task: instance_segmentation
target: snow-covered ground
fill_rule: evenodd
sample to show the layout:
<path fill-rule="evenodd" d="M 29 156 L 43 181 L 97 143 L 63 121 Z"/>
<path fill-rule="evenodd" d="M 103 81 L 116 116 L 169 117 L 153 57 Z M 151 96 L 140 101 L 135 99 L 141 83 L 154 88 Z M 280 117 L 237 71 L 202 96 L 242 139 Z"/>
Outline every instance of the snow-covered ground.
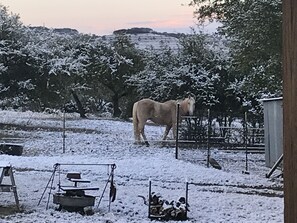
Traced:
<path fill-rule="evenodd" d="M 184 148 L 179 153 L 180 159 L 175 159 L 175 147 L 162 147 L 155 142 L 149 147 L 133 145 L 133 138 L 132 123 L 128 122 L 90 118 L 82 120 L 75 115 L 68 115 L 66 119 L 66 130 L 65 153 L 63 153 L 62 128 L 62 115 L 54 115 L 26 112 L 0 111 L 0 124 L 7 124 L 10 130 L 1 130 L 7 135 L 22 137 L 21 142 L 24 146 L 23 156 L 0 155 L 0 166 L 10 164 L 14 167 L 16 181 L 22 212 L 9 215 L 0 214 L 0 223 L 5 222 L 21 223 L 32 222 L 84 223 L 89 222 L 115 223 L 134 222 L 152 222 L 148 217 L 148 208 L 138 195 L 147 196 L 149 178 L 152 183 L 152 191 L 159 193 L 168 200 L 175 200 L 180 196 L 185 196 L 185 182 L 189 181 L 189 209 L 187 222 L 211 223 L 216 222 L 262 222 L 283 222 L 283 198 L 282 183 L 280 178 L 274 177 L 267 179 L 264 175 L 270 170 L 264 166 L 264 154 L 249 154 L 249 175 L 241 173 L 245 168 L 245 154 L 241 152 L 235 153 L 212 149 L 212 156 L 221 163 L 222 170 L 206 167 L 206 151 L 201 149 L 196 150 Z M 108 189 L 98 208 L 99 197 L 97 197 L 94 209 L 95 213 L 89 216 L 83 216 L 79 213 L 55 210 L 56 206 L 52 201 L 52 197 L 47 190 L 39 206 L 37 205 L 50 178 L 55 163 L 72 164 L 99 164 L 116 163 L 115 182 L 117 190 L 116 200 L 112 204 L 108 212 Z M 91 186 L 99 186 L 99 191 L 91 191 L 96 197 L 102 193 L 107 177 L 108 170 L 106 166 L 75 166 L 61 166 L 60 174 L 55 177 L 52 193 L 56 191 L 59 181 L 66 184 L 65 174 L 69 171 L 79 171 L 85 177 L 91 180 Z M 0 193 L 0 207 L 14 207 L 13 193 Z M 146 131 L 149 139 L 157 139 L 161 137 L 164 128 L 153 126 L 147 126 Z M 45 207 L 50 197 L 48 210 Z"/>

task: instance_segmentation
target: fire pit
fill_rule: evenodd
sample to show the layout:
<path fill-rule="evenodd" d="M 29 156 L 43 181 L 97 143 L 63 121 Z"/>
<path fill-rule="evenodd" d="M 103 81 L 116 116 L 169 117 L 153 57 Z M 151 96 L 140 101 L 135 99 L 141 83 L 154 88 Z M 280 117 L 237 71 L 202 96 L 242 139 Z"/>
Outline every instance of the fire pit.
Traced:
<path fill-rule="evenodd" d="M 64 209 L 68 211 L 84 211 L 84 208 L 87 207 L 94 206 L 95 201 L 95 197 L 93 196 L 88 195 L 78 196 L 73 196 L 66 193 L 68 192 L 64 193 L 59 193 L 53 194 L 53 203 L 56 204 L 60 205 L 58 209 L 60 210 Z"/>
<path fill-rule="evenodd" d="M 56 192 L 58 193 L 53 194 L 53 202 L 54 204 L 58 204 L 59 206 L 58 210 L 62 210 L 63 209 L 69 211 L 75 211 L 79 212 L 83 214 L 89 214 L 85 212 L 84 208 L 94 206 L 95 201 L 95 197 L 90 195 L 86 195 L 84 191 L 95 190 L 99 190 L 99 188 L 97 187 L 80 187 L 79 188 L 78 183 L 90 183 L 90 180 L 84 179 L 81 178 L 81 174 L 80 173 L 70 172 L 72 173 L 68 173 L 66 177 L 70 181 L 74 183 L 74 186 L 59 186 L 60 190 L 64 191 L 64 193 Z"/>
<path fill-rule="evenodd" d="M 116 196 L 116 189 L 113 183 L 114 171 L 117 165 L 113 164 L 63 164 L 57 163 L 54 165 L 54 169 L 50 178 L 39 200 L 38 205 L 40 204 L 45 194 L 47 189 L 49 189 L 49 196 L 53 195 L 53 203 L 59 205 L 56 209 L 60 211 L 63 209 L 67 211 L 73 211 L 81 213 L 83 215 L 89 215 L 94 213 L 92 208 L 95 204 L 95 200 L 98 195 L 96 191 L 99 191 L 99 187 L 95 186 L 99 183 L 95 178 L 95 183 L 88 179 L 82 178 L 80 172 L 69 172 L 66 174 L 66 178 L 61 178 L 61 166 L 91 166 L 104 166 L 111 167 L 109 171 L 108 178 L 104 187 L 96 208 L 99 208 L 100 203 L 105 193 L 108 184 L 110 184 L 109 210 L 110 212 L 110 203 L 114 201 Z M 53 186 L 54 182 L 58 185 L 56 193 L 51 193 Z M 58 173 L 58 181 L 54 180 L 56 173 Z M 46 209 L 48 209 L 49 201 L 50 196 L 47 200 Z M 83 186 L 87 184 L 90 186 Z M 87 192 L 91 192 L 88 195 Z"/>

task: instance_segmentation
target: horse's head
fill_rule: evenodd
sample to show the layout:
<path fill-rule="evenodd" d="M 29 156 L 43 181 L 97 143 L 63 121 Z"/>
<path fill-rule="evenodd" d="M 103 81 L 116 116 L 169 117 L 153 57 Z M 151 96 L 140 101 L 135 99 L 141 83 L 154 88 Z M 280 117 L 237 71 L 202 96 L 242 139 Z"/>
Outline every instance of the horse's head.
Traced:
<path fill-rule="evenodd" d="M 184 108 L 185 110 L 190 116 L 193 115 L 195 108 L 195 98 L 191 96 L 190 96 L 184 100 L 185 107 Z"/>

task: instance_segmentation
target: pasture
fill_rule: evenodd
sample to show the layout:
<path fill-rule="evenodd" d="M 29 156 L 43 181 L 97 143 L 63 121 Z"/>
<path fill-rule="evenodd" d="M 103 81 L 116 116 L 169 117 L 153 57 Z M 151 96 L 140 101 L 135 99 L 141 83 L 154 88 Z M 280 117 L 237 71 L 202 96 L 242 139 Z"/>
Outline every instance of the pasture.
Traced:
<path fill-rule="evenodd" d="M 22 212 L 10 214 L 1 211 L 4 207 L 14 207 L 14 200 L 11 193 L 0 193 L 0 221 L 5 223 L 20 222 L 57 222 L 61 223 L 80 222 L 105 222 L 120 223 L 127 222 L 152 222 L 148 217 L 148 209 L 139 196 L 147 196 L 149 178 L 152 183 L 152 190 L 160 194 L 168 200 L 175 200 L 180 196 L 184 195 L 185 182 L 189 181 L 189 205 L 188 222 L 208 223 L 213 222 L 283 222 L 283 195 L 281 178 L 274 177 L 267 179 L 264 175 L 270 170 L 265 167 L 264 154 L 251 154 L 249 162 L 249 175 L 242 174 L 245 165 L 244 158 L 244 152 L 234 152 L 212 149 L 212 156 L 220 162 L 222 170 L 206 167 L 206 151 L 202 149 L 183 148 L 180 152 L 180 159 L 175 159 L 175 147 L 162 147 L 157 143 L 151 143 L 150 147 L 134 145 L 133 126 L 132 122 L 126 122 L 119 120 L 109 120 L 90 117 L 86 119 L 81 119 L 76 115 L 68 115 L 66 123 L 65 154 L 63 150 L 62 130 L 63 124 L 61 114 L 45 114 L 26 112 L 0 111 L 0 122 L 3 127 L 2 133 L 14 137 L 21 137 L 21 142 L 24 146 L 23 156 L 0 155 L 0 163 L 8 163 L 13 166 Z M 93 215 L 83 216 L 79 213 L 63 211 L 56 211 L 51 197 L 46 210 L 47 194 L 37 207 L 38 202 L 51 175 L 55 163 L 116 163 L 115 182 L 117 190 L 117 195 L 108 212 L 108 195 L 104 197 L 98 209 L 96 202 Z M 79 170 L 90 179 L 99 182 L 106 180 L 106 169 L 96 167 L 74 167 L 74 171 Z M 146 134 L 149 141 L 161 138 L 164 132 L 164 128 L 156 126 L 146 125 Z"/>

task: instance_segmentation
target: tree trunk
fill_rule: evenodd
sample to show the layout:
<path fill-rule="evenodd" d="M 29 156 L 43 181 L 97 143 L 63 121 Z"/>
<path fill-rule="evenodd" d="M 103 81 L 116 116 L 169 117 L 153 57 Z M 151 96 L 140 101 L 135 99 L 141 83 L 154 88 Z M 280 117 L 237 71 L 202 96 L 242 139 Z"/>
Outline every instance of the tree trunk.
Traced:
<path fill-rule="evenodd" d="M 116 117 L 120 117 L 121 113 L 121 111 L 119 107 L 119 100 L 120 98 L 118 94 L 114 94 L 112 97 L 113 107 L 113 116 Z"/>
<path fill-rule="evenodd" d="M 70 90 L 71 93 L 76 103 L 79 113 L 81 118 L 86 118 L 86 114 L 85 116 L 86 113 L 84 109 L 80 100 L 79 99 L 78 95 L 72 90 Z"/>

